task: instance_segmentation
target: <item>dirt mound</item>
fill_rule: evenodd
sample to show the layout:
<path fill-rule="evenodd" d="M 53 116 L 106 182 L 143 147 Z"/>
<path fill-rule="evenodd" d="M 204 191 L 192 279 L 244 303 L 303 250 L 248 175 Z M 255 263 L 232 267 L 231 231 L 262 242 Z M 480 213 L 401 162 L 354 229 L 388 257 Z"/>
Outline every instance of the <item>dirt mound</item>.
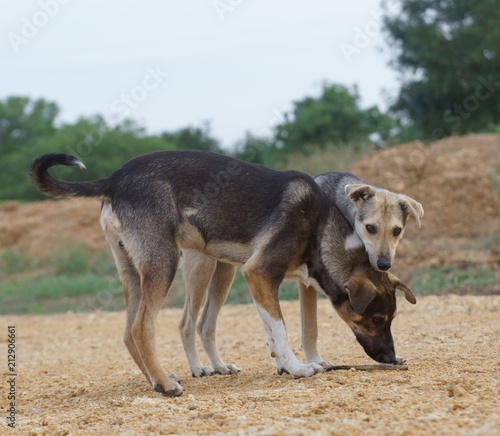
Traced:
<path fill-rule="evenodd" d="M 352 170 L 355 174 L 369 182 L 397 192 L 403 192 L 421 202 L 425 210 L 422 230 L 417 230 L 414 225 L 408 225 L 407 236 L 430 239 L 436 237 L 472 237 L 487 236 L 500 232 L 500 198 L 495 191 L 494 181 L 500 186 L 500 135 L 482 134 L 448 138 L 437 142 L 428 147 L 419 142 L 413 142 L 373 153 L 361 159 Z M 42 257 L 59 246 L 72 240 L 84 240 L 93 250 L 107 247 L 99 225 L 100 201 L 88 199 L 72 199 L 61 201 L 49 200 L 23 205 L 10 201 L 0 207 L 0 251 L 12 247 L 31 256 Z"/>
<path fill-rule="evenodd" d="M 361 159 L 352 169 L 355 174 L 369 182 L 396 192 L 405 193 L 422 203 L 425 211 L 422 229 L 417 233 L 414 226 L 409 226 L 407 235 L 423 237 L 469 237 L 488 236 L 500 232 L 500 198 L 497 191 L 500 180 L 500 135 L 487 134 L 451 137 L 434 143 L 428 147 L 417 141 L 373 153 Z"/>
<path fill-rule="evenodd" d="M 92 249 L 96 250 L 105 248 L 106 244 L 99 225 L 100 207 L 100 202 L 96 200 L 86 199 L 60 200 L 48 200 L 21 205 L 15 201 L 6 202 L 0 209 L 0 251 L 12 247 L 26 255 L 36 257 L 43 257 L 65 244 L 83 240 Z"/>

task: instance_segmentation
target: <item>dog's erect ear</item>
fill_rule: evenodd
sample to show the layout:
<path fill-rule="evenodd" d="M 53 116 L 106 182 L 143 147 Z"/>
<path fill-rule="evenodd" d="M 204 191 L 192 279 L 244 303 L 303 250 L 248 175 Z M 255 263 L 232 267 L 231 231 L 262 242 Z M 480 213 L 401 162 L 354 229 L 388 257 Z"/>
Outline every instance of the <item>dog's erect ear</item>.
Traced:
<path fill-rule="evenodd" d="M 348 294 L 350 303 L 357 314 L 362 315 L 370 303 L 375 297 L 377 294 L 377 290 L 371 281 L 365 277 L 357 276 L 352 276 L 343 286 L 343 290 Z"/>
<path fill-rule="evenodd" d="M 391 282 L 395 288 L 396 290 L 400 290 L 404 292 L 406 300 L 412 304 L 416 304 L 416 299 L 413 293 L 410 288 L 408 288 L 405 284 L 400 281 L 400 279 L 391 273 L 388 272 L 388 277 Z"/>
<path fill-rule="evenodd" d="M 399 202 L 406 216 L 411 215 L 415 218 L 418 228 L 421 228 L 421 224 L 420 220 L 424 214 L 424 210 L 421 204 L 415 200 L 403 194 L 399 194 Z"/>
<path fill-rule="evenodd" d="M 365 184 L 349 184 L 345 186 L 346 199 L 347 197 L 354 203 L 358 206 L 364 201 L 368 200 L 370 198 L 375 195 L 375 191 L 373 187 L 369 185 Z"/>

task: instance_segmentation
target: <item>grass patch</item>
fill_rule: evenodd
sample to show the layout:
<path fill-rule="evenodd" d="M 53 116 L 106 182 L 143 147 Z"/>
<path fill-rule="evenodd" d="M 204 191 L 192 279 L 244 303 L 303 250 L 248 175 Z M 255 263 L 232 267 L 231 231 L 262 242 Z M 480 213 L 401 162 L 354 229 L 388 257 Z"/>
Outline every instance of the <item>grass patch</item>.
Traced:
<path fill-rule="evenodd" d="M 498 251 L 500 246 L 500 233 L 496 233 L 491 236 L 478 238 L 472 241 L 467 242 L 460 247 L 465 250 L 470 250 L 493 251 Z"/>
<path fill-rule="evenodd" d="M 247 283 L 243 276 L 241 272 L 238 268 L 226 302 L 226 304 L 248 304 L 253 302 Z"/>
<path fill-rule="evenodd" d="M 116 277 L 99 276 L 90 272 L 86 272 L 78 274 L 64 274 L 56 276 L 47 276 L 36 279 L 20 279 L 0 284 L 0 313 L 47 313 L 71 310 L 76 312 L 89 311 L 97 309 L 107 309 L 120 308 L 124 306 L 117 303 L 117 297 L 123 299 L 121 284 Z"/>
<path fill-rule="evenodd" d="M 498 283 L 500 279 L 500 271 L 492 268 L 485 268 L 472 265 L 466 265 L 462 266 L 450 266 L 427 268 L 420 269 L 412 274 L 410 278 L 410 286 L 415 294 L 443 294 L 454 291 L 461 288 L 479 288 Z"/>
<path fill-rule="evenodd" d="M 28 258 L 13 250 L 6 250 L 0 258 L 0 314 L 25 313 L 47 313 L 71 310 L 80 312 L 98 309 L 118 309 L 124 307 L 123 292 L 111 256 L 104 252 L 92 253 L 85 244 L 68 242 L 60 249 L 46 259 L 40 259 Z"/>
<path fill-rule="evenodd" d="M 19 273 L 23 271 L 27 268 L 27 263 L 25 258 L 18 251 L 9 249 L 5 251 L 2 255 L 0 259 L 1 271 L 7 274 L 14 274 Z"/>
<path fill-rule="evenodd" d="M 498 250 L 500 246 L 500 233 L 497 233 L 492 236 L 486 239 L 484 245 L 486 250 Z"/>
<path fill-rule="evenodd" d="M 225 304 L 235 305 L 240 304 L 249 304 L 253 303 L 253 299 L 249 290 L 248 285 L 239 269 L 237 269 L 236 274 Z M 172 288 L 168 296 L 166 305 L 169 307 L 180 307 L 184 304 L 185 292 L 184 282 L 182 276 L 182 272 L 178 271 L 176 278 L 173 283 Z M 298 288 L 297 283 L 284 281 L 280 287 L 279 296 L 280 300 L 298 300 Z"/>
<path fill-rule="evenodd" d="M 0 314 L 44 314 L 64 311 L 85 312 L 96 310 L 120 310 L 125 308 L 125 300 L 122 287 L 111 256 L 105 252 L 92 252 L 85 244 L 69 242 L 46 259 L 27 258 L 15 250 L 7 250 L 0 257 Z M 246 282 L 238 268 L 226 304 L 247 304 L 253 301 Z M 178 270 L 165 304 L 166 307 L 182 307 L 185 300 L 185 288 L 182 271 Z M 280 289 L 280 300 L 298 300 L 298 288 L 295 282 L 284 282 Z"/>
<path fill-rule="evenodd" d="M 493 186 L 494 191 L 497 197 L 500 197 L 500 166 L 497 166 L 495 170 L 488 171 L 491 178 Z"/>
<path fill-rule="evenodd" d="M 244 278 L 239 269 L 238 269 L 232 286 L 226 304 L 249 304 L 253 302 L 247 283 Z M 279 298 L 281 301 L 298 300 L 299 296 L 298 289 L 298 285 L 296 281 L 284 281 L 279 288 Z M 326 298 L 323 294 L 318 293 L 318 298 Z"/>

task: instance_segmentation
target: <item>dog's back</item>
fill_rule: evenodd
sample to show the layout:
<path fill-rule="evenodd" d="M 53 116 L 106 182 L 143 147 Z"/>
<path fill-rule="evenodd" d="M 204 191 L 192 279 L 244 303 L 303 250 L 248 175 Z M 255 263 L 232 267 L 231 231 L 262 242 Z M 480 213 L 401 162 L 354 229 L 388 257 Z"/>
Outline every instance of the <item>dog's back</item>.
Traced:
<path fill-rule="evenodd" d="M 139 156 L 129 161 L 109 177 L 89 182 L 68 183 L 53 178 L 45 171 L 52 165 L 84 166 L 81 162 L 67 155 L 46 155 L 36 160 L 31 170 L 32 180 L 41 192 L 57 197 L 85 196 L 102 198 L 105 204 L 109 204 L 113 213 L 130 228 L 134 222 L 139 229 L 149 225 L 156 231 L 176 232 L 183 223 L 197 229 L 205 245 L 212 241 L 229 241 L 246 244 L 263 232 L 270 223 L 277 220 L 287 206 L 290 211 L 306 211 L 305 217 L 296 217 L 314 224 L 326 205 L 327 200 L 310 177 L 302 173 L 294 171 L 279 172 L 259 165 L 245 162 L 223 155 L 199 151 L 161 151 Z"/>
<path fill-rule="evenodd" d="M 109 193 L 111 208 L 120 220 L 129 224 L 135 222 L 142 228 L 149 225 L 160 237 L 165 232 L 178 233 L 180 246 L 199 250 L 219 259 L 238 264 L 245 263 L 259 242 L 259 234 L 268 238 L 275 232 L 282 232 L 280 221 L 286 215 L 290 223 L 282 242 L 304 238 L 303 232 L 310 232 L 324 213 L 327 206 L 327 200 L 310 177 L 295 171 L 279 172 L 258 165 L 235 160 L 229 157 L 211 153 L 191 151 L 169 151 L 147 154 L 131 160 L 109 178 L 111 189 Z M 294 236 L 292 226 L 296 226 L 298 235 Z"/>

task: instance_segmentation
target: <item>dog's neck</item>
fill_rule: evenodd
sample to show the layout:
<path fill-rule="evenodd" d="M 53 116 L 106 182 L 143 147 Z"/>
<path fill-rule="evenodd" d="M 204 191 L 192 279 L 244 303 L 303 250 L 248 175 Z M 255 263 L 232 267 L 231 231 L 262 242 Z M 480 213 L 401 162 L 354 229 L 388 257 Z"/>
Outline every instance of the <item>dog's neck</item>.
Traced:
<path fill-rule="evenodd" d="M 325 194 L 329 200 L 335 203 L 342 213 L 348 220 L 353 227 L 354 225 L 357 208 L 350 199 L 346 198 L 345 189 L 345 185 L 352 183 L 360 183 L 362 181 L 350 173 L 327 173 L 316 176 L 312 177 Z"/>
<path fill-rule="evenodd" d="M 351 225 L 352 226 L 354 227 L 357 208 L 350 200 L 344 199 L 344 200 L 337 203 L 336 203 L 339 208 L 344 216 L 347 218 Z"/>
<path fill-rule="evenodd" d="M 307 286 L 311 286 L 324 294 L 334 303 L 345 297 L 342 287 L 358 264 L 369 263 L 363 244 L 346 218 L 336 206 L 331 203 L 324 223 L 318 227 L 315 243 L 310 248 L 307 258 L 307 276 L 303 267 L 301 281 Z"/>

